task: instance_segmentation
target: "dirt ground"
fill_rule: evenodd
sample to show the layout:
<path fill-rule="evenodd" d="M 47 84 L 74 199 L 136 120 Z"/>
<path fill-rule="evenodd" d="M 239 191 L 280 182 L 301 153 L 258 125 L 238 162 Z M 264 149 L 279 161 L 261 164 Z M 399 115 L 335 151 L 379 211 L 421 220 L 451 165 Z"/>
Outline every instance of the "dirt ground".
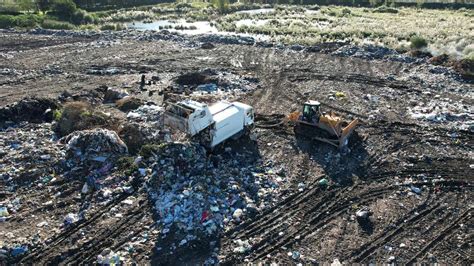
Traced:
<path fill-rule="evenodd" d="M 203 263 L 211 251 L 217 254 L 221 264 L 256 262 L 289 264 L 306 263 L 402 263 L 425 262 L 473 264 L 473 255 L 473 140 L 474 88 L 472 84 L 426 63 L 409 63 L 338 56 L 329 54 L 242 45 L 215 44 L 215 49 L 204 49 L 178 42 L 161 40 L 149 41 L 126 37 L 121 38 L 54 36 L 0 31 L 0 107 L 29 96 L 43 96 L 55 98 L 66 90 L 72 93 L 86 93 L 102 86 L 124 88 L 137 93 L 141 74 L 160 77 L 148 90 L 164 91 L 173 86 L 174 78 L 184 73 L 201 71 L 207 69 L 241 79 L 252 80 L 255 89 L 245 93 L 226 94 L 222 97 L 239 100 L 254 106 L 257 115 L 254 133 L 258 140 L 249 155 L 285 170 L 286 183 L 280 195 L 265 211 L 223 232 L 219 237 L 215 249 L 208 252 L 199 242 L 191 249 L 178 250 L 171 256 L 156 252 L 157 243 L 163 241 L 156 226 L 157 221 L 141 179 L 121 180 L 133 189 L 107 201 L 99 201 L 92 194 L 87 200 L 80 193 L 84 181 L 59 179 L 44 185 L 22 183 L 13 192 L 6 190 L 6 181 L 1 181 L 0 201 L 9 203 L 15 198 L 22 198 L 22 206 L 12 218 L 0 223 L 0 246 L 9 247 L 22 240 L 38 243 L 26 255 L 7 261 L 21 263 L 93 263 L 105 248 L 119 250 L 134 242 L 131 260 L 138 263 L 169 264 Z M 281 118 L 298 109 L 308 99 L 320 101 L 324 110 L 333 110 L 348 119 L 360 119 L 356 135 L 352 136 L 349 155 L 341 155 L 333 147 L 295 134 Z M 83 209 L 86 201 L 89 205 L 88 218 L 77 226 L 62 228 L 58 226 L 66 214 Z M 430 108 L 444 117 L 438 119 L 421 119 L 414 114 L 416 107 Z M 369 208 L 372 214 L 368 223 L 358 223 L 355 213 L 362 208 Z M 47 135 L 46 125 L 32 124 L 21 130 Z M 250 242 L 251 248 L 243 253 L 235 253 L 234 248 L 238 239 Z M 229 143 L 234 154 L 249 146 L 244 139 Z M 322 177 L 329 179 L 329 186 L 325 188 L 317 184 Z M 3 158 L 3 167 L 9 167 L 8 158 Z M 34 142 L 16 135 L 23 143 Z M 37 226 L 46 219 L 50 226 Z M 159 98 L 145 98 L 160 104 Z"/>

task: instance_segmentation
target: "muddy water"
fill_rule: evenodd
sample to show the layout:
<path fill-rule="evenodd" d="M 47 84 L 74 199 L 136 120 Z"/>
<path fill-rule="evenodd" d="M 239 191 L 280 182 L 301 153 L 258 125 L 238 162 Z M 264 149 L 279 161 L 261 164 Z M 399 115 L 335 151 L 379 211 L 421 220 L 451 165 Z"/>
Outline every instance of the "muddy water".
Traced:
<path fill-rule="evenodd" d="M 215 33 L 219 33 L 218 29 L 208 21 L 185 22 L 184 18 L 176 21 L 166 20 L 158 20 L 151 23 L 138 22 L 134 22 L 127 24 L 128 28 L 140 30 L 161 30 L 165 29 L 169 31 L 178 32 L 189 34 L 198 34 Z M 183 27 L 188 29 L 175 29 L 175 27 Z"/>

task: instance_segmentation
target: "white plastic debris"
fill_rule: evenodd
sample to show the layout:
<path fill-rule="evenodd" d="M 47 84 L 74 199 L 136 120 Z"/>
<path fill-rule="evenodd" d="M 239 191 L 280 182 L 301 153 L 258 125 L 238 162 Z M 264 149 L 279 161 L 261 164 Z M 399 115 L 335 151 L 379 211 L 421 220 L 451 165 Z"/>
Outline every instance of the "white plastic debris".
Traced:
<path fill-rule="evenodd" d="M 64 219 L 66 225 L 73 224 L 79 221 L 79 219 L 78 215 L 73 213 L 69 213 L 69 215 L 68 213 Z"/>

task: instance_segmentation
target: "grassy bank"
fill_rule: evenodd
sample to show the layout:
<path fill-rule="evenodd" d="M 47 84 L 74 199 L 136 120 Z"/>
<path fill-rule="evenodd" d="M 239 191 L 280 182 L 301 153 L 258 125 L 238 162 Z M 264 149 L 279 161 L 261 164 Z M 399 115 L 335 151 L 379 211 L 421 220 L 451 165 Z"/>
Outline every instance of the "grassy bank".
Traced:
<path fill-rule="evenodd" d="M 442 10 L 407 8 L 391 8 L 387 7 L 371 8 L 362 8 L 327 6 L 314 11 L 299 7 L 277 7 L 273 12 L 257 14 L 249 14 L 235 13 L 224 16 L 217 20 L 217 25 L 220 30 L 233 32 L 270 35 L 275 40 L 286 43 L 313 44 L 322 42 L 343 41 L 349 41 L 355 44 L 363 44 L 367 43 L 385 46 L 403 51 L 410 49 L 411 39 L 417 35 L 427 41 L 427 48 L 435 54 L 445 53 L 462 57 L 474 57 L 474 27 L 467 21 L 472 21 L 474 14 L 472 10 Z"/>

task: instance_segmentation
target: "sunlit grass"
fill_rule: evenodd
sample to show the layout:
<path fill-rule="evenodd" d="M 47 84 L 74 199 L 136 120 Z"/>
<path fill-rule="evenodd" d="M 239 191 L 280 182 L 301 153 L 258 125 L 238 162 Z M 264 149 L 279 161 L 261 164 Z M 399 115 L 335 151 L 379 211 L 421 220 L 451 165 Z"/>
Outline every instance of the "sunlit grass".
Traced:
<path fill-rule="evenodd" d="M 388 12 L 380 12 L 380 9 L 338 7 L 322 7 L 320 11 L 313 12 L 292 8 L 276 8 L 274 13 L 254 14 L 231 14 L 221 18 L 216 22 L 220 30 L 233 31 L 244 33 L 263 34 L 272 36 L 275 40 L 289 43 L 312 44 L 327 41 L 350 41 L 356 44 L 371 43 L 397 49 L 407 49 L 407 42 L 414 36 L 421 36 L 429 42 L 428 48 L 434 53 L 447 53 L 457 56 L 466 56 L 472 53 L 472 45 L 474 41 L 474 23 L 471 10 L 439 10 L 431 9 L 399 8 L 396 13 L 392 10 Z M 235 22 L 242 19 L 269 20 L 262 25 L 247 25 L 236 27 Z"/>

